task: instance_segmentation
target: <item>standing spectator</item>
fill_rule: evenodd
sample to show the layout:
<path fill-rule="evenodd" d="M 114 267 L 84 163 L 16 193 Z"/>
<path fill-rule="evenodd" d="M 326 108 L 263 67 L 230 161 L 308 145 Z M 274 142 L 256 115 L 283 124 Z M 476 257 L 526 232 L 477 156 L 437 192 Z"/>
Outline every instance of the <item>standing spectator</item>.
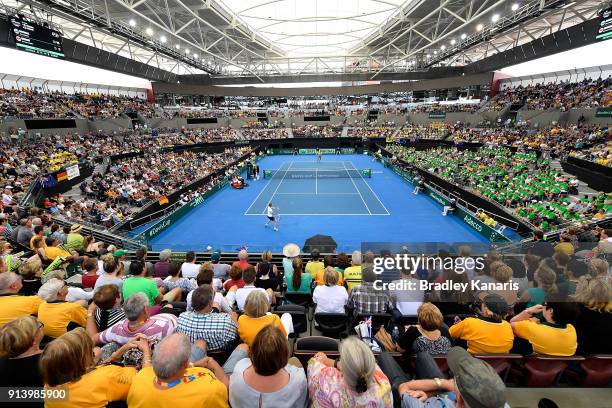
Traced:
<path fill-rule="evenodd" d="M 341 342 L 339 347 L 340 355 L 340 360 L 333 360 L 329 358 L 322 352 L 317 353 L 308 363 L 308 387 L 311 404 L 313 408 L 333 406 L 352 407 L 379 407 L 389 408 L 393 407 L 393 398 L 389 380 L 378 366 L 371 350 L 366 344 L 355 336 L 351 336 Z"/>
<path fill-rule="evenodd" d="M 202 285 L 193 291 L 191 299 L 191 304 L 194 311 L 182 313 L 179 317 L 176 331 L 187 335 L 192 343 L 200 339 L 205 341 L 209 351 L 228 350 L 235 344 L 238 337 L 236 316 L 234 312 L 229 313 L 213 313 L 214 289 L 209 285 Z"/>
<path fill-rule="evenodd" d="M 385 290 L 379 290 L 374 287 L 374 283 L 376 279 L 376 275 L 373 271 L 372 267 L 369 265 L 361 270 L 362 280 L 361 285 L 355 286 L 350 295 L 348 302 L 348 307 L 352 309 L 355 317 L 359 315 L 377 313 L 386 313 L 389 308 L 391 303 L 389 293 Z"/>
<path fill-rule="evenodd" d="M 38 368 L 41 352 L 40 343 L 44 336 L 42 323 L 38 322 L 36 318 L 32 316 L 26 316 L 15 319 L 4 326 L 0 329 L 0 387 L 40 387 L 44 384 Z"/>
<path fill-rule="evenodd" d="M 56 338 L 76 327 L 85 327 L 87 320 L 87 311 L 83 305 L 84 301 L 78 302 L 67 302 L 66 297 L 68 294 L 68 287 L 64 281 L 56 278 L 52 278 L 40 287 L 38 296 L 46 302 L 40 304 L 38 312 L 38 318 L 40 322 L 44 324 L 44 332 L 46 336 Z"/>
<path fill-rule="evenodd" d="M 508 313 L 509 309 L 505 299 L 496 294 L 488 294 L 484 298 L 476 317 L 469 317 L 463 320 L 456 318 L 456 323 L 449 328 L 449 333 L 453 338 L 467 341 L 468 351 L 473 354 L 484 353 L 508 353 L 512 347 L 514 338 L 512 328 L 508 322 L 504 320 Z"/>
<path fill-rule="evenodd" d="M 181 276 L 184 278 L 196 278 L 199 271 L 200 266 L 195 261 L 196 256 L 194 251 L 189 251 L 186 255 L 186 260 L 181 266 Z"/>
<path fill-rule="evenodd" d="M 168 276 L 168 271 L 170 267 L 170 260 L 172 253 L 170 249 L 163 249 L 159 254 L 159 261 L 154 264 L 154 277 L 164 279 Z"/>
<path fill-rule="evenodd" d="M 300 362 L 295 357 L 289 358 L 289 344 L 281 330 L 274 326 L 268 325 L 257 334 L 248 352 L 248 357 L 241 360 L 233 367 L 230 379 L 229 394 L 229 401 L 232 407 L 236 408 L 259 407 L 306 407 L 308 400 L 307 380 Z"/>
<path fill-rule="evenodd" d="M 167 407 L 171 406 L 182 407 L 205 407 L 228 408 L 228 389 L 229 379 L 217 362 L 208 356 L 190 364 L 190 359 L 192 347 L 187 336 L 178 332 L 161 341 L 157 346 L 153 355 L 152 367 L 148 366 L 143 368 L 134 378 L 127 399 L 127 404 L 131 408 Z"/>
<path fill-rule="evenodd" d="M 360 251 L 354 251 L 351 257 L 351 266 L 344 270 L 344 279 L 346 283 L 349 294 L 354 287 L 360 284 L 362 280 L 362 255 Z"/>
<path fill-rule="evenodd" d="M 223 280 L 228 279 L 230 270 L 230 265 L 222 263 L 220 263 L 221 256 L 221 252 L 218 250 L 214 250 L 211 255 L 211 261 L 213 265 L 214 277 L 215 278 Z"/>
<path fill-rule="evenodd" d="M 324 284 L 316 287 L 313 292 L 313 301 L 316 305 L 315 313 L 345 313 L 345 307 L 348 300 L 348 293 L 344 287 L 338 285 L 339 273 L 332 266 L 325 269 L 323 278 Z"/>
<path fill-rule="evenodd" d="M 94 356 L 94 344 L 83 329 L 77 329 L 63 335 L 46 346 L 40 358 L 40 370 L 46 387 L 67 387 L 66 391 L 69 397 L 71 406 L 90 406 L 103 407 L 114 401 L 122 401 L 126 399 L 136 371 L 135 367 L 120 367 L 116 365 L 104 365 L 96 367 L 96 362 Z M 139 349 L 144 353 L 143 368 L 150 366 L 150 349 L 147 341 L 139 339 L 132 344 Z M 47 400 L 44 407 L 66 407 L 65 400 Z"/>
<path fill-rule="evenodd" d="M 37 296 L 22 296 L 18 294 L 22 287 L 22 280 L 20 276 L 13 272 L 4 272 L 0 274 L 0 327 L 17 318 L 30 315 L 37 315 L 39 307 L 43 300 Z"/>
<path fill-rule="evenodd" d="M 248 254 L 246 250 L 247 249 L 243 249 L 239 251 L 238 256 L 238 261 L 236 261 L 231 265 L 233 266 L 237 266 L 243 271 L 249 267 L 253 267 L 248 262 Z"/>
<path fill-rule="evenodd" d="M 98 271 L 98 262 L 96 258 L 88 258 L 90 257 L 84 259 L 82 266 L 85 272 L 82 276 L 82 284 L 83 288 L 89 288 L 93 289 L 97 280 L 99 276 L 97 273 Z"/>

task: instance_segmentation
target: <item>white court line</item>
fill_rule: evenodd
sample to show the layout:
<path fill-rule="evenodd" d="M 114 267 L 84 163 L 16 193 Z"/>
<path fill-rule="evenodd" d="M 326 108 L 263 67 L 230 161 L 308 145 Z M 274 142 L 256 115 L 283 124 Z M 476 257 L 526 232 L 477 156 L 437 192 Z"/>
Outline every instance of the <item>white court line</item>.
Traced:
<path fill-rule="evenodd" d="M 250 215 L 248 214 L 247 214 L 251 208 L 259 198 L 263 192 L 267 189 L 270 184 L 274 179 L 273 177 L 278 171 L 282 171 L 281 170 L 277 170 L 277 172 L 275 172 L 269 180 L 268 182 L 262 189 L 251 204 L 247 209 L 243 215 Z M 285 164 L 287 162 L 283 162 L 281 166 L 280 165 L 281 169 Z"/>
<path fill-rule="evenodd" d="M 315 195 L 318 194 L 318 170 L 319 169 L 315 170 Z"/>
<path fill-rule="evenodd" d="M 285 171 L 285 172 L 282 177 L 280 182 L 274 191 L 272 195 L 269 200 L 271 202 L 273 202 L 273 199 L 275 195 L 279 188 L 282 184 L 289 169 L 290 171 L 292 164 L 292 162 L 289 162 L 289 167 L 283 171 Z M 261 214 L 259 215 L 265 215 L 266 211 L 266 209 L 265 206 Z M 284 164 L 280 167 L 284 166 L 285 162 L 282 163 Z"/>
<path fill-rule="evenodd" d="M 297 192 L 291 193 L 279 192 L 281 193 L 276 193 L 276 195 L 359 195 L 359 193 L 345 193 L 341 192 L 337 193 L 332 192 L 330 193 L 324 193 L 326 192 L 316 194 L 312 193 L 304 192 Z"/>
<path fill-rule="evenodd" d="M 354 181 L 350 176 L 350 175 L 347 168 L 346 170 L 346 166 L 343 161 L 343 164 L 345 168 L 346 171 L 347 169 L 347 173 L 349 176 L 349 178 L 353 184 L 356 191 L 357 191 L 370 215 L 372 215 L 372 214 L 363 197 L 361 193 L 357 187 Z"/>
<path fill-rule="evenodd" d="M 388 210 L 384 205 L 377 195 L 372 189 L 367 182 L 361 173 L 362 172 L 359 172 L 355 166 L 352 162 L 353 161 L 349 161 L 349 162 L 353 168 L 355 170 L 358 172 L 361 178 L 366 185 L 370 190 L 374 196 L 379 202 L 383 208 L 384 208 L 388 215 L 390 214 Z"/>
<path fill-rule="evenodd" d="M 305 214 L 283 213 L 282 216 L 337 216 L 374 216 L 372 217 L 379 216 L 388 216 L 391 214 L 369 214 L 365 213 L 353 214 L 338 213 L 326 214 L 319 214 L 321 213 L 313 214 Z M 261 217 L 262 214 L 243 214 L 246 216 L 256 216 Z"/>

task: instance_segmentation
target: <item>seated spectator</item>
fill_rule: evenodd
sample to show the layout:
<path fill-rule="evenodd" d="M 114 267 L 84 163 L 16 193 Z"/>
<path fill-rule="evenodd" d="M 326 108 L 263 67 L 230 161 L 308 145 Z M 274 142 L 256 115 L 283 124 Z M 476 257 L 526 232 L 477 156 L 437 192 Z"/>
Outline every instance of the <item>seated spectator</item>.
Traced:
<path fill-rule="evenodd" d="M 37 295 L 38 291 L 42 285 L 41 278 L 40 278 L 43 272 L 43 268 L 42 264 L 40 260 L 36 258 L 32 258 L 32 259 L 22 264 L 19 268 L 19 272 L 22 278 L 22 287 L 19 293 L 28 296 L 33 296 Z"/>
<path fill-rule="evenodd" d="M 512 269 L 507 265 L 503 263 L 491 271 L 491 275 L 495 283 L 502 284 L 507 284 L 512 279 L 513 273 Z M 509 289 L 505 290 L 501 290 L 489 291 L 491 293 L 496 293 L 504 298 L 509 307 L 509 309 L 513 309 L 515 304 L 518 300 L 517 291 Z"/>
<path fill-rule="evenodd" d="M 98 262 L 96 258 L 91 258 L 87 257 L 83 262 L 82 267 L 85 272 L 81 278 L 83 288 L 89 288 L 93 289 L 97 280 L 99 276 L 97 273 L 98 271 Z"/>
<path fill-rule="evenodd" d="M 300 255 L 300 248 L 297 244 L 291 243 L 287 243 L 283 248 L 283 253 L 284 257 L 282 261 L 283 266 L 283 270 L 285 277 L 293 271 L 293 259 Z"/>
<path fill-rule="evenodd" d="M 75 329 L 54 340 L 46 346 L 40 358 L 40 369 L 45 386 L 52 389 L 56 387 L 67 387 L 67 392 L 71 406 L 90 406 L 103 407 L 114 401 L 125 401 L 133 379 L 136 373 L 135 367 L 122 367 L 115 365 L 104 365 L 96 367 L 96 363 L 94 355 L 94 344 L 84 329 Z M 143 368 L 150 366 L 150 350 L 147 342 L 140 340 L 135 345 L 144 353 Z M 44 407 L 65 407 L 67 402 L 59 400 L 47 400 Z"/>
<path fill-rule="evenodd" d="M 612 354 L 612 345 L 608 334 L 612 332 L 612 287 L 610 281 L 602 278 L 590 278 L 582 277 L 578 285 L 573 299 L 578 303 L 580 314 L 575 324 L 578 342 L 578 354 Z"/>
<path fill-rule="evenodd" d="M 607 280 L 612 281 L 610 273 L 610 268 L 609 264 L 606 260 L 598 258 L 594 258 L 589 261 L 588 268 L 589 275 L 596 278 L 602 278 Z"/>
<path fill-rule="evenodd" d="M 264 289 L 255 287 L 254 285 L 256 277 L 255 269 L 253 267 L 249 267 L 242 271 L 244 285 L 242 288 L 234 287 L 230 290 L 227 296 L 228 304 L 233 305 L 235 300 L 235 303 L 240 311 L 244 310 L 244 306 L 247 296 L 253 291 L 261 291 L 267 295 L 269 304 L 273 304 L 274 294 L 271 289 L 264 290 Z"/>
<path fill-rule="evenodd" d="M 250 407 L 256 408 L 265 406 L 274 407 L 307 407 L 308 393 L 307 382 L 302 365 L 295 357 L 289 358 L 290 351 L 288 341 L 280 329 L 272 325 L 267 325 L 257 334 L 248 352 L 248 357 L 238 361 L 231 371 L 229 390 L 229 401 L 231 406 L 235 408 Z"/>
<path fill-rule="evenodd" d="M 95 344 L 107 344 L 113 342 L 119 345 L 123 345 L 128 343 L 138 335 L 142 334 L 150 340 L 160 340 L 174 332 L 177 324 L 177 319 L 173 314 L 161 313 L 150 317 L 149 308 L 149 300 L 145 294 L 139 292 L 124 300 L 123 309 L 126 317 L 127 318 L 99 333 L 94 331 L 91 325 L 87 326 L 88 332 Z"/>
<path fill-rule="evenodd" d="M 196 256 L 194 251 L 189 251 L 186 255 L 186 261 L 182 264 L 180 269 L 181 275 L 184 278 L 190 279 L 191 278 L 196 278 L 199 272 L 200 266 L 195 261 Z"/>
<path fill-rule="evenodd" d="M 361 273 L 362 275 L 362 255 L 360 251 L 354 251 L 351 257 L 351 266 L 346 268 L 344 271 L 344 280 L 346 284 L 349 294 L 355 286 L 361 284 L 362 278 Z"/>
<path fill-rule="evenodd" d="M 384 373 L 388 376 L 394 391 L 399 397 L 402 407 L 475 407 L 488 408 L 492 407 L 509 408 L 506 402 L 506 391 L 504 383 L 494 369 L 486 362 L 472 356 L 461 347 L 453 347 L 448 354 L 447 360 L 449 367 L 454 374 L 454 378 L 446 380 L 431 355 L 424 353 L 418 353 L 416 364 L 416 379 L 411 381 L 390 354 L 383 352 L 379 358 L 379 363 Z"/>
<path fill-rule="evenodd" d="M 545 298 L 548 294 L 557 293 L 558 289 L 556 283 L 557 277 L 556 273 L 552 269 L 542 262 L 534 274 L 534 279 L 537 284 L 537 287 L 528 288 L 523 294 L 520 299 L 520 302 L 526 302 L 528 308 L 538 304 L 543 305 Z"/>
<path fill-rule="evenodd" d="M 424 303 L 417 309 L 418 324 L 408 326 L 406 330 L 400 337 L 397 343 L 404 353 L 405 352 L 417 354 L 421 352 L 426 352 L 432 355 L 446 354 L 450 351 L 451 345 L 450 335 L 447 329 L 442 330 L 443 317 L 439 309 L 431 303 Z"/>
<path fill-rule="evenodd" d="M 37 296 L 23 296 L 18 294 L 22 286 L 22 277 L 13 272 L 4 272 L 0 274 L 0 327 L 17 318 L 30 315 L 37 315 L 39 307 L 43 300 Z"/>
<path fill-rule="evenodd" d="M 567 265 L 565 273 L 565 277 L 566 279 L 557 285 L 559 293 L 566 295 L 566 296 L 575 294 L 576 288 L 579 281 L 582 276 L 586 276 L 588 273 L 588 265 L 581 259 L 576 258 L 570 260 Z"/>
<path fill-rule="evenodd" d="M 324 270 L 324 264 L 320 258 L 320 253 L 318 249 L 314 248 L 311 252 L 311 260 L 306 263 L 305 269 L 305 273 L 309 273 L 313 281 L 317 280 L 316 279 L 318 274 Z"/>
<path fill-rule="evenodd" d="M 424 299 L 425 294 L 424 290 L 419 289 L 419 278 L 414 274 L 410 273 L 410 271 L 402 269 L 400 272 L 400 279 L 390 283 L 394 285 L 394 288 L 389 290 L 389 293 L 392 304 L 399 314 L 406 316 L 415 316 Z M 411 290 L 406 289 L 410 285 L 414 285 L 415 289 Z"/>
<path fill-rule="evenodd" d="M 511 319 L 510 323 L 516 336 L 529 342 L 533 351 L 538 354 L 565 356 L 574 356 L 577 346 L 577 337 L 575 328 L 571 323 L 575 322 L 579 312 L 578 306 L 563 294 L 551 294 L 546 297 L 545 305 L 536 305 L 526 309 Z M 541 313 L 545 321 L 541 323 L 531 320 L 535 315 Z M 524 354 L 531 354 L 529 351 Z"/>
<path fill-rule="evenodd" d="M 284 277 L 287 288 L 287 293 L 292 293 L 311 294 L 312 278 L 310 274 L 303 272 L 303 263 L 300 257 L 298 256 L 292 258 L 292 266 L 290 271 L 285 270 L 285 274 Z"/>
<path fill-rule="evenodd" d="M 93 300 L 89 307 L 87 317 L 87 326 L 94 322 L 96 332 L 101 332 L 121 321 L 126 318 L 125 314 L 121 306 L 121 293 L 115 285 L 103 285 L 94 293 Z"/>
<path fill-rule="evenodd" d="M 344 284 L 342 273 L 336 270 L 332 255 L 328 255 L 324 257 L 324 269 L 317 271 L 316 282 L 317 285 L 324 285 L 324 273 L 327 268 L 331 268 L 338 273 L 338 285 L 343 286 Z"/>
<path fill-rule="evenodd" d="M 147 248 L 145 247 L 141 247 L 136 250 L 135 255 L 136 260 L 138 260 L 145 264 L 147 272 L 146 276 L 153 276 L 154 274 L 154 265 L 150 262 L 146 260 L 147 256 Z"/>
<path fill-rule="evenodd" d="M 181 293 L 176 300 L 180 300 L 186 296 L 191 290 L 195 289 L 196 284 L 194 280 L 182 277 L 180 275 L 181 268 L 179 264 L 175 262 L 172 262 L 168 271 L 168 276 L 163 281 L 164 287 L 166 292 L 170 292 L 174 289 L 179 289 Z"/>
<path fill-rule="evenodd" d="M 308 363 L 308 389 L 311 403 L 310 407 L 378 407 L 393 408 L 393 400 L 391 386 L 387 377 L 378 366 L 374 356 L 368 345 L 355 336 L 351 336 L 341 342 L 339 347 L 340 357 L 337 361 L 329 358 L 322 352 L 317 353 Z"/>
<path fill-rule="evenodd" d="M 213 278 L 214 274 L 213 268 L 206 266 L 212 264 L 206 263 L 201 265 L 199 274 L 198 275 L 196 281 L 198 287 L 204 285 L 211 285 L 215 292 L 213 302 L 213 308 L 216 308 L 219 312 L 229 313 L 232 311 L 231 307 L 223 295 L 219 292 L 218 292 L 215 283 L 220 279 Z M 193 311 L 191 301 L 194 290 L 186 295 L 186 307 L 187 311 Z"/>
<path fill-rule="evenodd" d="M 60 247 L 61 242 L 57 239 L 49 236 L 46 240 L 46 245 L 44 251 L 46 256 L 48 260 L 53 261 L 58 257 L 66 258 L 66 260 L 70 260 L 78 255 L 77 251 L 69 252 L 64 249 L 65 248 Z"/>
<path fill-rule="evenodd" d="M 374 283 L 377 277 L 373 270 L 371 265 L 367 265 L 360 272 L 362 280 L 361 284 L 354 287 L 350 294 L 348 302 L 348 307 L 353 310 L 354 316 L 376 313 L 386 313 L 391 305 L 390 296 L 386 290 L 379 290 L 374 287 Z"/>
<path fill-rule="evenodd" d="M 248 255 L 247 250 L 243 249 L 239 251 L 238 256 L 238 261 L 236 261 L 231 265 L 233 266 L 237 266 L 243 271 L 249 267 L 253 267 L 248 262 Z"/>
<path fill-rule="evenodd" d="M 270 306 L 268 297 L 264 291 L 255 290 L 249 293 L 244 304 L 244 313 L 238 319 L 238 332 L 240 339 L 250 347 L 257 334 L 264 327 L 271 324 L 277 327 L 282 331 L 285 337 L 289 334 L 285 328 L 285 324 L 278 315 L 269 313 Z M 287 317 L 291 323 L 291 316 L 287 314 L 283 314 L 283 320 Z M 287 326 L 293 326 L 290 322 Z"/>
<path fill-rule="evenodd" d="M 559 238 L 560 242 L 555 246 L 554 247 L 554 251 L 563 253 L 571 257 L 574 253 L 574 247 L 571 242 L 571 236 L 566 233 L 562 233 Z"/>
<path fill-rule="evenodd" d="M 235 312 L 227 313 L 213 313 L 213 306 L 215 292 L 211 285 L 202 285 L 193 291 L 191 299 L 192 311 L 181 313 L 178 320 L 176 331 L 187 335 L 192 343 L 203 339 L 206 343 L 208 351 L 227 350 L 234 346 L 238 337 L 237 328 L 237 318 Z"/>
<path fill-rule="evenodd" d="M 240 267 L 236 265 L 232 265 L 231 270 L 230 268 L 229 275 L 230 279 L 224 282 L 223 287 L 224 291 L 228 291 L 234 286 L 240 288 L 244 287 L 244 281 L 242 278 L 243 271 Z"/>
<path fill-rule="evenodd" d="M 335 268 L 340 274 L 344 281 L 344 273 L 345 269 L 351 266 L 350 261 L 347 254 L 344 252 L 342 252 L 337 255 L 336 261 Z"/>
<path fill-rule="evenodd" d="M 126 299 L 139 292 L 145 294 L 149 300 L 149 305 L 152 306 L 160 303 L 163 299 L 163 293 L 159 290 L 155 280 L 147 276 L 147 269 L 144 263 L 140 261 L 132 261 L 130 265 L 130 274 L 124 282 L 122 288 L 122 295 L 124 299 Z"/>
<path fill-rule="evenodd" d="M 278 271 L 276 265 L 271 263 L 272 255 L 271 251 L 266 251 L 262 253 L 262 262 L 257 263 L 255 269 L 257 274 L 256 277 L 255 286 L 259 288 L 267 289 L 271 289 L 273 291 L 277 290 L 278 286 L 278 279 L 277 281 Z"/>
<path fill-rule="evenodd" d="M 41 387 L 43 383 L 38 367 L 41 353 L 40 343 L 44 336 L 42 323 L 38 322 L 34 316 L 19 317 L 0 328 L 0 387 Z"/>
<path fill-rule="evenodd" d="M 66 297 L 68 294 L 68 287 L 64 281 L 56 278 L 52 278 L 43 284 L 38 292 L 38 296 L 46 302 L 40 304 L 38 312 L 38 318 L 40 322 L 44 324 L 44 335 L 51 337 L 56 338 L 76 327 L 86 327 L 87 311 L 84 306 L 87 304 L 83 301 L 75 302 L 67 302 Z"/>
<path fill-rule="evenodd" d="M 81 235 L 82 226 L 78 224 L 74 224 L 70 229 L 70 233 L 66 237 L 66 248 L 70 250 L 74 250 L 79 252 L 84 251 L 83 245 L 84 239 L 83 235 Z"/>
<path fill-rule="evenodd" d="M 512 328 L 508 322 L 504 320 L 508 313 L 509 309 L 505 300 L 500 296 L 496 294 L 488 294 L 483 299 L 476 317 L 469 317 L 462 320 L 456 319 L 457 322 L 449 328 L 449 332 L 453 339 L 458 339 L 467 341 L 468 351 L 473 354 L 484 353 L 508 353 L 512 347 L 514 338 Z"/>
<path fill-rule="evenodd" d="M 118 287 L 119 290 L 122 290 L 124 273 L 123 269 L 124 267 L 123 263 L 119 262 L 112 254 L 106 254 L 103 258 L 103 267 L 104 273 L 97 278 L 94 287 L 94 291 L 98 289 L 98 287 L 109 284 L 112 284 Z"/>
<path fill-rule="evenodd" d="M 211 253 L 211 262 L 213 265 L 214 274 L 214 278 L 223 280 L 228 279 L 231 266 L 227 264 L 220 263 L 221 255 L 221 251 L 216 250 Z"/>
<path fill-rule="evenodd" d="M 159 254 L 159 261 L 154 264 L 154 277 L 164 279 L 168 276 L 168 271 L 170 267 L 171 263 L 170 264 L 170 259 L 172 255 L 172 251 L 169 249 L 163 249 Z"/>
<path fill-rule="evenodd" d="M 148 365 L 141 370 L 133 379 L 127 398 L 127 405 L 131 408 L 146 408 L 158 406 L 195 407 L 228 407 L 228 389 L 229 379 L 217 362 L 208 356 L 190 364 L 190 358 L 192 354 L 192 347 L 187 336 L 178 332 L 161 341 L 157 346 L 153 354 L 152 367 Z"/>
<path fill-rule="evenodd" d="M 345 306 L 348 301 L 348 293 L 344 287 L 338 285 L 339 273 L 332 267 L 327 267 L 324 272 L 323 281 L 324 279 L 324 285 L 318 286 L 313 290 L 313 301 L 316 305 L 315 313 L 345 313 Z"/>

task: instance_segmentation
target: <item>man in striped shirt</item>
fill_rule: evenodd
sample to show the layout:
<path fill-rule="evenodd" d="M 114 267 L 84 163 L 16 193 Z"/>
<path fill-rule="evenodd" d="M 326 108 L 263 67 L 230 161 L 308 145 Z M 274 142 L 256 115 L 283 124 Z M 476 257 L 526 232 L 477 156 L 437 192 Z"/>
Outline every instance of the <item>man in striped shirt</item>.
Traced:
<path fill-rule="evenodd" d="M 237 327 L 237 321 L 235 312 L 225 313 L 213 313 L 214 290 L 210 285 L 204 284 L 194 290 L 191 299 L 193 311 L 182 313 L 178 320 L 178 326 L 176 331 L 187 335 L 192 343 L 198 340 L 204 340 L 207 345 L 208 351 L 225 350 L 232 348 L 236 343 L 238 338 Z"/>
<path fill-rule="evenodd" d="M 161 313 L 153 316 L 149 316 L 149 300 L 144 293 L 138 292 L 127 299 L 122 307 L 127 318 L 108 328 L 100 333 L 93 333 L 89 331 L 92 338 L 96 344 L 105 344 L 113 342 L 123 345 L 129 342 L 138 334 L 143 334 L 150 340 L 161 340 L 174 332 L 177 325 L 177 319 L 174 315 Z"/>

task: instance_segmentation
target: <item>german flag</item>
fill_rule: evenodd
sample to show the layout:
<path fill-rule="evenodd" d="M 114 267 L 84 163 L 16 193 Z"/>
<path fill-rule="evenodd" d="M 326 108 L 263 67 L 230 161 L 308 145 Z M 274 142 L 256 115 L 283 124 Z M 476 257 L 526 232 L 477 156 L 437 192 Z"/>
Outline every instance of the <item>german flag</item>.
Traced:
<path fill-rule="evenodd" d="M 164 205 L 169 203 L 168 197 L 166 195 L 162 195 L 159 199 L 159 203 L 160 205 Z"/>
<path fill-rule="evenodd" d="M 67 173 L 64 169 L 64 171 L 57 173 L 57 174 L 56 178 L 58 182 L 61 181 L 67 180 Z"/>

